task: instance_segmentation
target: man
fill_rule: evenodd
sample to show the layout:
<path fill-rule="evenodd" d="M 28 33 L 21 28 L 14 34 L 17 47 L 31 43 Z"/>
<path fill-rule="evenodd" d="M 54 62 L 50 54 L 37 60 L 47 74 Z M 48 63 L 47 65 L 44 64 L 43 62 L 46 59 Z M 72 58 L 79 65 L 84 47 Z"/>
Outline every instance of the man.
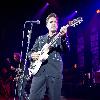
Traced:
<path fill-rule="evenodd" d="M 14 78 L 18 78 L 15 76 L 20 73 L 18 72 L 21 72 L 21 68 L 19 67 L 22 67 L 22 63 L 20 63 L 20 56 L 21 58 L 20 53 L 14 52 L 13 54 L 13 58 L 11 62 L 10 63 L 10 69 L 12 73 Z"/>
<path fill-rule="evenodd" d="M 23 78 L 22 80 L 23 76 L 21 79 L 21 77 L 23 73 L 24 63 L 23 59 L 21 59 L 21 57 L 20 53 L 16 52 L 13 53 L 13 58 L 10 64 L 10 70 L 12 75 L 14 79 L 14 94 L 16 97 L 17 95 L 19 100 L 23 100 L 23 98 L 25 90 L 24 91 L 25 85 L 24 87 L 25 83 L 25 82 L 22 83 Z M 20 62 L 20 60 L 21 60 L 21 61 Z M 24 84 L 23 85 L 23 83 L 24 83 Z"/>
<path fill-rule="evenodd" d="M 53 45 L 49 48 L 45 49 L 45 52 L 48 52 L 48 59 L 47 56 L 44 57 L 43 62 L 38 72 L 34 75 L 33 76 L 30 92 L 29 99 L 32 100 L 42 100 L 44 95 L 46 91 L 46 89 L 49 91 L 47 91 L 49 99 L 50 100 L 60 100 L 61 93 L 62 81 L 62 74 L 63 64 L 61 56 L 62 46 L 62 41 L 61 37 L 63 37 L 67 32 L 67 28 L 68 27 L 65 26 L 61 27 L 60 32 L 60 36 L 58 36 L 58 38 L 54 44 L 55 45 Z M 35 61 L 39 58 L 40 54 L 38 51 L 40 51 L 42 48 L 46 43 L 51 43 L 49 42 L 53 40 L 52 39 L 56 36 L 58 32 L 57 33 L 58 25 L 58 18 L 55 13 L 51 13 L 46 19 L 46 26 L 48 30 L 48 34 L 41 36 L 39 36 L 39 37 L 36 41 L 31 50 L 28 54 L 28 56 L 31 61 Z"/>

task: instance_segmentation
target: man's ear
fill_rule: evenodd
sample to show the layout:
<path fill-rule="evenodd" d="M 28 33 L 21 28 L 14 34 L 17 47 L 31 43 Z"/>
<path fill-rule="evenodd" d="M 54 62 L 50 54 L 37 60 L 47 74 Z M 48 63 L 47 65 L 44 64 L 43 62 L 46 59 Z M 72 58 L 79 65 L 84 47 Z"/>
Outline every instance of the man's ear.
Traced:
<path fill-rule="evenodd" d="M 48 25 L 46 24 L 47 29 L 48 27 Z"/>

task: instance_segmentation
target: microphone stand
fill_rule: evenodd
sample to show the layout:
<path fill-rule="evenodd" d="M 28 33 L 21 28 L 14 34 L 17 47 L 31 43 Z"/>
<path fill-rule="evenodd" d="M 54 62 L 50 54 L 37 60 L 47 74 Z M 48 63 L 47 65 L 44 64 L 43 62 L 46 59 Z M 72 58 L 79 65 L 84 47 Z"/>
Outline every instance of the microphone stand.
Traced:
<path fill-rule="evenodd" d="M 27 48 L 25 56 L 24 67 L 22 72 L 21 79 L 19 80 L 21 84 L 19 91 L 18 95 L 19 93 L 19 100 L 24 100 L 24 96 L 26 100 L 29 100 L 29 98 L 26 92 L 25 93 L 25 89 L 24 89 L 27 81 L 26 80 L 28 79 L 25 79 L 25 73 L 27 62 L 28 56 L 27 55 L 29 51 L 29 49 L 31 37 L 33 25 L 34 23 L 39 24 L 40 24 L 40 21 L 38 20 L 36 21 L 26 21 L 24 25 L 24 29 L 25 29 L 25 27 L 26 23 L 30 23 L 31 25 L 30 31 L 29 29 L 28 32 L 27 38 L 28 38 L 27 44 Z M 22 47 L 23 49 L 23 42 L 25 34 L 25 33 L 23 29 L 23 34 Z M 22 56 L 22 49 L 21 51 L 21 58 Z M 24 92 L 24 93 L 23 94 L 23 92 Z"/>

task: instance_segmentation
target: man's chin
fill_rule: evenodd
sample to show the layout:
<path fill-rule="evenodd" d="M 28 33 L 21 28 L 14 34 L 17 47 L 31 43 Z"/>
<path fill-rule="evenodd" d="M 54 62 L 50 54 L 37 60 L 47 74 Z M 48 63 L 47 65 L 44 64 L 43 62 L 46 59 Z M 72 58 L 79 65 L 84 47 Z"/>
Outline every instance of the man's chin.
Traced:
<path fill-rule="evenodd" d="M 52 33 L 56 33 L 57 31 L 56 30 L 52 30 Z"/>

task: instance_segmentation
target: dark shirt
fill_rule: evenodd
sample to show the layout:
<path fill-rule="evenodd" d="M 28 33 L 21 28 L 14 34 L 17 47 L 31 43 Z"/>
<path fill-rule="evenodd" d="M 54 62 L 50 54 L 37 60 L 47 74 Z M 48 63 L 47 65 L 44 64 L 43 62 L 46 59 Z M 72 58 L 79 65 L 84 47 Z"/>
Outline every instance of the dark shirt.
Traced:
<path fill-rule="evenodd" d="M 62 59 L 61 55 L 63 50 L 63 48 L 61 44 L 62 44 L 61 41 L 61 37 L 59 37 L 55 43 L 53 43 L 55 44 L 51 46 L 48 59 L 44 62 L 43 63 L 38 72 L 35 76 L 42 75 L 40 74 L 44 73 L 48 76 L 57 77 L 57 78 L 62 77 L 63 62 Z M 47 34 L 45 35 L 39 36 L 34 45 L 33 46 L 33 47 L 29 53 L 28 54 L 29 59 L 31 60 L 31 56 L 30 58 L 32 52 L 36 51 L 36 52 L 41 50 L 42 48 L 45 44 L 45 43 L 49 43 L 52 39 L 53 38 L 49 39 Z"/>

